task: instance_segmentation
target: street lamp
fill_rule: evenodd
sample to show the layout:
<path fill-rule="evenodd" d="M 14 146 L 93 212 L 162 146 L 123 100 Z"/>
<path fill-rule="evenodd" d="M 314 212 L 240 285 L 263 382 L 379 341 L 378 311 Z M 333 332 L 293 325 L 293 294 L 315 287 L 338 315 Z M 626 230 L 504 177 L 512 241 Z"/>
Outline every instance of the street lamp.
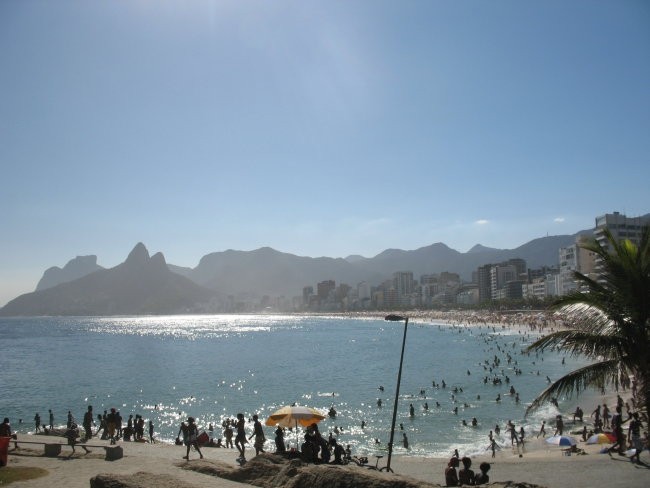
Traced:
<path fill-rule="evenodd" d="M 405 321 L 402 346 L 397 380 L 396 389 L 390 435 L 388 447 L 388 456 L 386 468 L 387 471 L 393 472 L 390 466 L 393 446 L 394 435 L 397 411 L 401 378 L 404 353 L 408 322 L 408 317 L 391 314 L 385 317 L 385 320 L 390 321 Z"/>

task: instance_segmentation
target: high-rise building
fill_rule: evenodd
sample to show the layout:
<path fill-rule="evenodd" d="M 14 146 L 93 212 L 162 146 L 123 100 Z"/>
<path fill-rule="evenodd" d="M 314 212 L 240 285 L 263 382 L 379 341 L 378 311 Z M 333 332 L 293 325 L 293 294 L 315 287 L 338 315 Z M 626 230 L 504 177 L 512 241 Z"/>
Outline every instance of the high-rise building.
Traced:
<path fill-rule="evenodd" d="M 397 293 L 398 297 L 402 297 L 413 293 L 415 283 L 413 277 L 413 273 L 409 271 L 403 271 L 399 272 L 395 272 L 393 275 L 394 287 Z"/>
<path fill-rule="evenodd" d="M 491 274 L 491 264 L 485 264 L 487 265 L 480 266 L 477 271 L 478 282 L 479 298 L 479 303 L 481 303 L 492 299 Z"/>
<path fill-rule="evenodd" d="M 371 295 L 370 291 L 370 287 L 366 281 L 362 281 L 357 285 L 357 289 L 358 299 L 360 300 L 364 300 L 369 299 Z"/>
<path fill-rule="evenodd" d="M 604 234 L 604 228 L 608 229 L 615 240 L 629 239 L 632 243 L 639 244 L 644 227 L 650 226 L 650 216 L 638 217 L 628 217 L 615 211 L 613 214 L 607 214 L 597 217 L 595 221 L 594 237 L 600 245 L 609 251 L 611 251 L 609 244 Z M 594 273 L 599 274 L 601 269 L 600 262 L 597 256 L 595 259 Z"/>
<path fill-rule="evenodd" d="M 498 292 L 505 288 L 507 283 L 518 280 L 518 268 L 513 264 L 500 263 L 502 264 L 492 266 L 490 270 L 491 288 L 491 298 L 495 300 L 503 297 L 503 293 Z"/>
<path fill-rule="evenodd" d="M 335 281 L 331 280 L 326 280 L 317 284 L 317 295 L 321 301 L 327 300 L 331 292 L 335 290 L 336 284 L 335 286 Z"/>
<path fill-rule="evenodd" d="M 603 246 L 608 248 L 608 243 L 604 235 L 603 229 L 607 228 L 616 240 L 628 239 L 637 245 L 640 240 L 643 227 L 650 226 L 650 216 L 640 217 L 628 217 L 615 211 L 613 214 L 607 214 L 597 217 L 595 221 L 594 238 Z"/>
<path fill-rule="evenodd" d="M 307 286 L 303 287 L 302 301 L 304 305 L 308 305 L 310 301 L 310 297 L 313 295 L 314 291 L 312 286 Z"/>

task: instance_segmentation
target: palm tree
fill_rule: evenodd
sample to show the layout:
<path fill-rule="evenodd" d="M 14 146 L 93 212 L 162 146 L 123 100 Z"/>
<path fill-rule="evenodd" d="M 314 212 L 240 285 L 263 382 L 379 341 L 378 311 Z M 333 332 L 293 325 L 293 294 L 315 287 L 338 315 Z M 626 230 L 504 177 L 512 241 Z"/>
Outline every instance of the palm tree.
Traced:
<path fill-rule="evenodd" d="M 550 334 L 541 338 L 528 347 L 527 351 L 537 351 L 555 347 L 574 356 L 584 356 L 591 359 L 593 363 L 569 373 L 556 381 L 540 394 L 528 408 L 527 412 L 553 397 L 581 392 L 588 388 L 603 388 L 611 384 L 618 389 L 621 378 L 633 376 L 637 382 L 638 408 L 645 408 L 646 414 L 650 413 L 650 228 L 644 227 L 638 246 L 626 239 L 617 241 L 607 229 L 603 232 L 611 248 L 611 252 L 593 239 L 579 247 L 595 253 L 601 261 L 602 271 L 596 280 L 577 272 L 575 277 L 579 284 L 577 292 L 560 298 L 552 307 L 566 315 L 569 321 L 568 328 Z"/>

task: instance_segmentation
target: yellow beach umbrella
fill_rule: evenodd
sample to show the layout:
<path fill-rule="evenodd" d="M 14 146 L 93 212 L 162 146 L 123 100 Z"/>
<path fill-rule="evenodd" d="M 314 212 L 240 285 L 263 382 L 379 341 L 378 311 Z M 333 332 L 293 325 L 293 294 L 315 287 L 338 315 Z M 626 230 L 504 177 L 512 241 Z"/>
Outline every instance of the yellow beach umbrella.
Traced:
<path fill-rule="evenodd" d="M 276 411 L 269 416 L 265 423 L 268 426 L 277 426 L 296 429 L 296 442 L 298 442 L 298 435 L 297 428 L 299 424 L 304 427 L 308 427 L 313 424 L 317 423 L 326 418 L 326 416 L 322 414 L 317 410 L 313 408 L 302 406 L 285 406 Z"/>
<path fill-rule="evenodd" d="M 285 406 L 271 414 L 265 422 L 267 426 L 272 426 L 279 425 L 282 427 L 297 427 L 298 424 L 304 427 L 307 427 L 326 418 L 326 416 L 322 414 L 317 410 L 313 408 L 302 406 Z"/>

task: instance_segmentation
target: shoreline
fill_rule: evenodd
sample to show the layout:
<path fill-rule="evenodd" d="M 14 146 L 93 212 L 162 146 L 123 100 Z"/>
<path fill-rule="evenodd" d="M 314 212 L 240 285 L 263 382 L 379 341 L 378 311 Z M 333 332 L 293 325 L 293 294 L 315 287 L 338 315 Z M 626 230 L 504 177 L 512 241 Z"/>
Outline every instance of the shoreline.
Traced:
<path fill-rule="evenodd" d="M 184 447 L 160 443 L 151 444 L 120 442 L 124 451 L 124 458 L 114 461 L 105 461 L 102 449 L 94 448 L 88 456 L 78 447 L 74 456 L 68 457 L 70 450 L 64 446 L 62 453 L 56 458 L 43 457 L 40 446 L 27 445 L 14 452 L 10 445 L 9 466 L 39 467 L 48 470 L 48 476 L 20 483 L 22 487 L 65 486 L 71 488 L 87 488 L 90 478 L 100 473 L 109 473 L 127 475 L 144 472 L 174 476 L 180 480 L 198 487 L 230 488 L 252 486 L 181 469 L 176 465 L 183 462 Z M 607 480 L 607 486 L 614 488 L 639 488 L 647 486 L 650 481 L 650 453 L 644 451 L 641 455 L 642 465 L 636 465 L 624 457 L 599 454 L 601 446 L 580 444 L 587 455 L 563 455 L 561 448 L 555 446 L 523 453 L 521 458 L 507 450 L 500 453 L 493 460 L 489 455 L 473 457 L 472 467 L 476 472 L 480 463 L 484 461 L 491 463 L 490 483 L 511 481 L 531 483 L 552 488 L 569 488 L 597 486 Z M 391 464 L 397 474 L 406 476 L 425 482 L 444 484 L 444 470 L 448 459 L 395 455 Z M 202 448 L 205 463 L 225 463 L 230 466 L 236 466 L 237 451 L 233 449 L 209 448 Z M 26 439 L 45 442 L 52 441 L 51 437 L 20 435 L 18 442 Z M 198 453 L 191 451 L 189 463 L 198 463 Z M 249 461 L 253 456 L 252 449 L 246 449 Z M 109 444 L 105 441 L 92 441 L 93 444 Z M 364 468 L 348 465 L 354 470 Z"/>

